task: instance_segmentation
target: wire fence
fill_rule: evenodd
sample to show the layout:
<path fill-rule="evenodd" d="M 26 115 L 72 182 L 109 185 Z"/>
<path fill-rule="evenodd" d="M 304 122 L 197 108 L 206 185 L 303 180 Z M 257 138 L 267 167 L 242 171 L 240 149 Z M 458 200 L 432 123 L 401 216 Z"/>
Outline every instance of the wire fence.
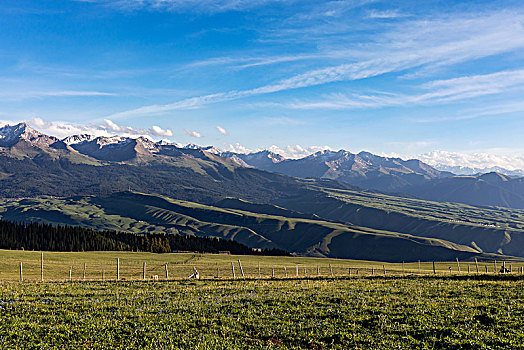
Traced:
<path fill-rule="evenodd" d="M 266 260 L 258 263 L 251 257 L 243 262 L 242 259 L 226 258 L 214 263 L 199 260 L 198 256 L 176 262 L 169 262 L 130 260 L 120 258 L 84 261 L 78 260 L 64 261 L 46 260 L 43 253 L 39 261 L 35 259 L 13 263 L 7 266 L 4 264 L 0 270 L 0 281 L 104 281 L 155 280 L 180 280 L 193 278 L 206 279 L 290 279 L 382 276 L 445 275 L 506 274 L 520 275 L 524 274 L 524 262 L 488 261 L 468 261 L 462 262 L 457 259 L 455 262 L 444 261 L 399 263 L 359 262 L 354 261 L 334 263 L 282 263 L 268 264 Z"/>

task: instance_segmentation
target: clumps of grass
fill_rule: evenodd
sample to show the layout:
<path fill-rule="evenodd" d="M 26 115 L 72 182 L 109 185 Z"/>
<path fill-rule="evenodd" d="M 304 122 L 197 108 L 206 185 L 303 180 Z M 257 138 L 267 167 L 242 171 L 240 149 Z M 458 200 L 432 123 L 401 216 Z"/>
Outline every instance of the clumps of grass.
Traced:
<path fill-rule="evenodd" d="M 0 348 L 55 348 L 185 348 L 218 349 L 244 348 L 265 349 L 270 348 L 339 349 L 362 348 L 385 349 L 398 348 L 402 349 L 517 348 L 524 339 L 522 311 L 524 307 L 521 291 L 524 286 L 524 280 L 491 279 L 415 278 L 370 279 L 277 280 L 144 282 L 28 283 L 4 283 L 0 285 Z"/>

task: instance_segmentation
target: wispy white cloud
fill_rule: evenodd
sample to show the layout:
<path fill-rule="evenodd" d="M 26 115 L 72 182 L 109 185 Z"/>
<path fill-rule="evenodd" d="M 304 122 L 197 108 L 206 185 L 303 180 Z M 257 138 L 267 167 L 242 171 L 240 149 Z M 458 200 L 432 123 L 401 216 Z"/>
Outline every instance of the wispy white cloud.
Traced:
<path fill-rule="evenodd" d="M 279 81 L 252 89 L 222 92 L 185 99 L 163 105 L 151 105 L 111 115 L 110 118 L 123 118 L 131 116 L 147 116 L 162 114 L 172 110 L 193 109 L 211 104 L 235 100 L 252 96 L 271 94 L 283 91 L 322 85 L 344 81 L 352 81 L 375 77 L 390 73 L 396 73 L 428 66 L 449 66 L 457 63 L 500 54 L 524 47 L 524 15 L 504 12 L 477 16 L 466 15 L 457 17 L 422 21 L 413 21 L 404 23 L 396 29 L 383 35 L 374 42 L 368 45 L 367 53 L 362 53 L 361 60 L 307 71 Z M 488 87 L 484 84 L 484 90 L 478 89 L 479 81 L 475 90 L 458 81 L 447 83 L 456 87 L 460 86 L 464 91 L 460 98 L 476 96 L 494 91 L 493 87 Z M 385 99 L 375 96 L 368 97 L 385 104 L 402 103 L 402 99 L 438 100 L 438 96 L 429 94 L 416 97 L 405 96 L 395 99 Z M 440 99 L 450 100 L 460 95 L 455 92 L 443 89 L 436 93 L 444 95 Z M 378 102 L 366 102 L 367 96 L 356 101 L 345 101 L 346 106 L 356 103 L 364 107 Z M 487 80 L 496 78 L 510 80 L 510 76 L 487 77 Z M 323 107 L 322 103 L 316 107 Z"/>
<path fill-rule="evenodd" d="M 86 134 L 97 136 L 110 136 L 114 134 L 106 125 L 86 124 L 88 125 L 72 123 L 63 121 L 47 121 L 39 117 L 35 117 L 26 122 L 37 130 L 46 134 L 61 138 L 73 135 Z"/>
<path fill-rule="evenodd" d="M 220 133 L 224 135 L 228 135 L 228 131 L 222 127 L 217 125 L 216 128 Z"/>
<path fill-rule="evenodd" d="M 223 150 L 229 152 L 237 153 L 248 154 L 254 152 L 255 152 L 255 150 L 247 148 L 239 143 L 234 143 L 236 144 L 231 144 L 225 147 Z"/>
<path fill-rule="evenodd" d="M 169 128 L 163 129 L 161 127 L 154 125 L 156 126 L 152 126 L 150 130 L 150 134 L 156 136 L 168 137 L 172 137 L 173 135 L 173 133 Z"/>
<path fill-rule="evenodd" d="M 493 104 L 484 107 L 470 108 L 450 114 L 422 117 L 415 118 L 413 121 L 423 123 L 445 122 L 455 120 L 463 120 L 479 118 L 489 116 L 496 116 L 513 114 L 520 112 L 524 112 L 524 102 L 519 101 L 515 102 L 509 102 Z"/>
<path fill-rule="evenodd" d="M 158 137 L 172 137 L 174 133 L 169 129 L 163 129 L 157 126 L 152 126 L 150 130 L 144 129 L 136 129 L 129 126 L 120 125 L 110 120 L 106 119 L 103 124 L 98 124 L 94 123 L 88 124 L 81 124 L 62 121 L 48 121 L 38 117 L 34 117 L 26 122 L 37 130 L 46 134 L 61 138 L 74 135 L 83 134 L 87 134 L 97 136 L 112 136 L 117 135 L 127 137 L 140 137 L 140 136 L 154 139 Z M 15 124 L 21 121 L 12 121 L 3 124 Z"/>
<path fill-rule="evenodd" d="M 524 70 L 511 70 L 482 75 L 475 75 L 443 80 L 431 81 L 419 86 L 417 90 L 432 90 L 425 93 L 419 93 L 410 95 L 393 93 L 357 94 L 348 95 L 339 93 L 327 95 L 322 99 L 317 101 L 297 100 L 275 105 L 295 109 L 345 109 L 368 108 L 391 106 L 402 106 L 426 104 L 440 104 L 494 94 L 506 93 L 515 89 L 524 90 Z"/>
<path fill-rule="evenodd" d="M 187 130 L 187 128 L 185 131 L 187 135 L 192 136 L 190 137 L 200 138 L 204 136 L 200 133 L 196 131 Z"/>
<path fill-rule="evenodd" d="M 519 170 L 524 169 L 524 156 L 515 156 L 482 152 L 460 152 L 438 151 L 433 151 L 431 152 L 419 155 L 417 158 L 433 166 L 444 167 L 469 168 L 475 172 L 497 167 L 503 168 L 509 170 Z"/>
<path fill-rule="evenodd" d="M 277 146 L 273 145 L 267 149 L 273 152 L 281 155 L 286 158 L 291 159 L 297 159 L 305 157 L 320 151 L 329 150 L 333 150 L 328 146 L 309 146 L 305 147 L 298 145 L 290 145 L 282 147 Z"/>
<path fill-rule="evenodd" d="M 405 17 L 410 16 L 402 13 L 398 10 L 388 10 L 382 11 L 376 10 L 372 10 L 368 13 L 368 17 L 374 19 L 389 19 Z"/>
<path fill-rule="evenodd" d="M 284 0 L 73 0 L 79 2 L 83 2 L 103 4 L 115 8 L 128 11 L 141 10 L 143 9 L 148 10 L 163 11 L 178 12 L 217 13 L 231 11 L 240 11 L 249 10 L 269 3 L 280 2 Z"/>
<path fill-rule="evenodd" d="M 261 123 L 266 125 L 275 126 L 293 126 L 305 124 L 305 122 L 301 120 L 296 118 L 292 118 L 284 116 L 280 116 L 278 117 L 265 117 L 260 120 Z"/>
<path fill-rule="evenodd" d="M 286 55 L 262 56 L 258 55 L 252 56 L 231 56 L 215 57 L 198 61 L 192 62 L 183 66 L 183 69 L 192 69 L 201 67 L 216 66 L 225 66 L 230 67 L 235 70 L 250 68 L 254 67 L 272 65 L 281 63 L 285 63 L 315 59 L 328 58 L 342 53 L 334 52 L 322 53 L 302 54 Z"/>
<path fill-rule="evenodd" d="M 92 97 L 109 96 L 113 96 L 117 95 L 116 93 L 97 91 L 64 90 L 37 90 L 15 89 L 5 89 L 0 92 L 0 100 L 9 101 L 20 101 L 30 99 L 50 97 Z"/>

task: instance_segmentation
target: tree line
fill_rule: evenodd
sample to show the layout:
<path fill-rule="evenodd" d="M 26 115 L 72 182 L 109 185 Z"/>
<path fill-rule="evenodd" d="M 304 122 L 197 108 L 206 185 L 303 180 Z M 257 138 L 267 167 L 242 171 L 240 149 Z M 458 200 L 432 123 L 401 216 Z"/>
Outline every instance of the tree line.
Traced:
<path fill-rule="evenodd" d="M 189 236 L 173 234 L 148 233 L 142 234 L 112 231 L 96 231 L 92 229 L 76 226 L 67 226 L 36 223 L 22 223 L 0 220 L 0 249 L 26 250 L 63 251 L 136 251 L 162 253 L 177 251 L 195 251 L 205 253 L 216 253 L 228 251 L 232 254 L 251 255 L 291 255 L 287 252 L 279 249 L 272 249 L 254 250 L 236 241 L 210 237 Z"/>

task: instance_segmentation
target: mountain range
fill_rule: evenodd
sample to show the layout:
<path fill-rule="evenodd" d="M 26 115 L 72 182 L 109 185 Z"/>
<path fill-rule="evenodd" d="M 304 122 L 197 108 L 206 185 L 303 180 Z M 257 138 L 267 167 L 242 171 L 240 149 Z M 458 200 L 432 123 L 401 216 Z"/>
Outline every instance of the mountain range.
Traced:
<path fill-rule="evenodd" d="M 367 152 L 362 152 L 355 154 L 343 150 L 338 151 L 321 151 L 300 159 L 286 159 L 269 151 L 262 151 L 250 154 L 228 153 L 220 154 L 233 160 L 238 158 L 247 166 L 301 178 L 321 178 L 335 180 L 365 189 L 374 190 L 410 196 L 428 200 L 456 202 L 482 206 L 498 206 L 514 208 L 524 208 L 524 178 L 509 176 L 494 172 L 466 176 L 438 170 L 419 160 L 414 159 L 406 160 L 378 156 Z"/>
<path fill-rule="evenodd" d="M 500 206 L 514 208 L 524 208 L 524 182 L 523 178 L 504 175 L 496 172 L 466 176 L 438 170 L 417 159 L 406 160 L 379 156 L 366 152 L 355 154 L 344 150 L 336 151 L 325 150 L 300 159 L 288 159 L 267 150 L 248 154 L 223 152 L 211 146 L 203 147 L 191 144 L 184 147 L 162 141 L 157 143 L 143 137 L 133 138 L 116 136 L 110 137 L 97 137 L 90 135 L 76 135 L 60 139 L 40 133 L 23 123 L 0 128 L 0 178 L 11 184 L 0 190 L 0 195 L 11 196 L 31 195 L 38 192 L 33 185 L 24 190 L 19 187 L 20 179 L 9 174 L 18 171 L 10 167 L 21 167 L 33 174 L 38 180 L 42 175 L 38 168 L 46 163 L 50 168 L 46 170 L 57 174 L 66 169 L 70 170 L 63 175 L 68 176 L 73 169 L 70 165 L 99 167 L 90 169 L 102 173 L 109 171 L 116 172 L 112 177 L 118 177 L 117 166 L 135 174 L 115 184 L 108 176 L 97 175 L 90 180 L 100 179 L 98 186 L 107 187 L 111 190 L 133 188 L 136 182 L 148 182 L 173 167 L 178 170 L 166 178 L 185 176 L 188 172 L 201 175 L 201 183 L 210 182 L 215 184 L 225 178 L 229 179 L 232 187 L 249 186 L 244 175 L 239 179 L 240 173 L 255 177 L 272 178 L 279 174 L 294 178 L 328 180 L 336 181 L 339 186 L 350 186 L 430 200 L 456 202 L 482 206 Z M 95 189 L 96 181 L 82 181 L 85 192 L 95 194 L 102 193 Z M 262 181 L 258 187 L 261 192 L 272 192 Z M 202 191 L 201 195 L 211 198 L 216 198 L 208 191 Z M 160 192 L 169 195 L 175 195 L 181 187 L 176 186 L 177 191 Z M 59 189 L 57 194 L 66 195 L 73 193 Z M 146 179 L 144 173 L 156 172 Z M 284 182 L 293 182 L 298 180 L 286 178 Z M 216 188 L 216 195 L 220 195 L 221 188 Z M 160 184 L 156 182 L 152 188 L 158 188 Z M 141 171 L 137 171 L 137 166 L 142 166 Z M 200 200 L 199 196 L 190 199 Z M 266 171 L 258 173 L 255 169 Z"/>
<path fill-rule="evenodd" d="M 509 208 L 524 208 L 522 179 L 492 173 L 475 176 L 459 176 L 438 170 L 418 160 L 405 160 L 377 156 L 366 152 L 355 154 L 345 151 L 323 151 L 298 160 L 289 160 L 267 151 L 252 154 L 226 153 L 212 147 L 184 146 L 152 141 L 146 138 L 75 136 L 60 139 L 43 134 L 23 124 L 0 128 L 0 197 L 5 198 L 0 206 L 0 217 L 5 220 L 46 222 L 56 224 L 78 225 L 98 229 L 213 236 L 237 240 L 252 247 L 263 248 L 275 247 L 301 255 L 398 261 L 461 258 L 501 259 L 511 256 L 524 257 L 524 211 Z M 506 208 L 468 206 L 460 204 L 431 202 L 427 199 L 483 205 L 500 205 Z"/>

